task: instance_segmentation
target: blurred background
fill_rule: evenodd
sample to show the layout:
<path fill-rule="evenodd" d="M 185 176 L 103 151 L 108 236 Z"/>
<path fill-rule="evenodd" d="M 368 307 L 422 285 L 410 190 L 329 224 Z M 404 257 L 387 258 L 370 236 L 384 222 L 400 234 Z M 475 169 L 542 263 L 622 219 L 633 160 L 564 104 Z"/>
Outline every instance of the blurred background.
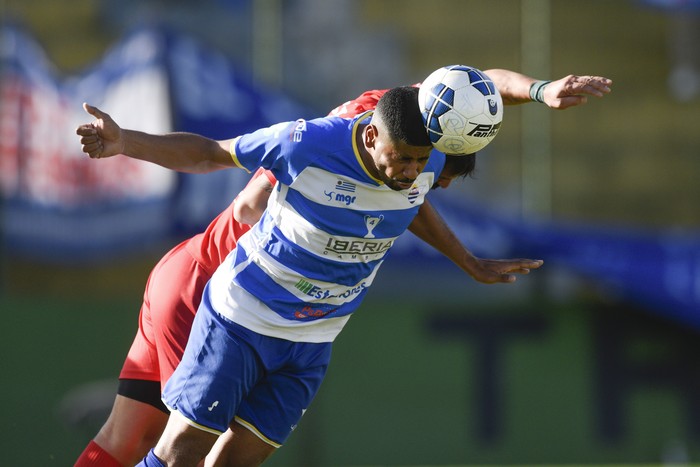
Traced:
<path fill-rule="evenodd" d="M 3 414 L 0 443 L 4 466 L 71 465 L 105 419 L 112 404 L 119 369 L 133 337 L 145 282 L 152 266 L 172 245 L 204 228 L 247 182 L 247 175 L 236 171 L 198 176 L 180 175 L 124 159 L 89 161 L 81 153 L 75 127 L 90 120 L 80 107 L 84 100 L 101 107 L 123 126 L 152 132 L 191 131 L 223 139 L 283 120 L 319 116 L 364 91 L 418 82 L 439 66 L 453 64 L 516 70 L 546 80 L 571 74 L 607 76 L 614 81 L 612 94 L 565 111 L 553 111 L 538 103 L 506 108 L 500 135 L 477 158 L 477 175 L 430 197 L 464 243 L 479 256 L 543 258 L 545 267 L 511 285 L 479 285 L 409 234 L 399 241 L 363 306 L 337 341 L 329 374 L 318 397 L 287 444 L 268 463 L 281 466 L 633 464 L 684 465 L 700 460 L 700 187 L 700 2 L 689 0 L 503 0 L 496 2 L 464 0 L 168 0 L 5 0 L 0 3 L 0 177 L 2 229 L 0 307 L 4 323 L 0 330 Z"/>

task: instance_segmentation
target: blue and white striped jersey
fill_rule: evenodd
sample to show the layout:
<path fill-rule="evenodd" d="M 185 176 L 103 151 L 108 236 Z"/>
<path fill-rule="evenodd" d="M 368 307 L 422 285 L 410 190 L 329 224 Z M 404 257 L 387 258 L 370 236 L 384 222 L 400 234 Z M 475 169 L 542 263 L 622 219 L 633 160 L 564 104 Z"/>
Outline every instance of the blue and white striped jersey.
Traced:
<path fill-rule="evenodd" d="M 331 342 L 363 299 L 387 253 L 397 238 L 408 227 L 444 165 L 444 155 L 434 152 L 424 170 L 409 190 L 393 191 L 371 176 L 362 162 L 355 138 L 362 122 L 369 121 L 371 113 L 365 113 L 352 120 L 332 117 L 283 123 L 242 136 L 235 143 L 231 154 L 239 165 L 251 171 L 260 166 L 271 170 L 278 180 L 260 222 L 240 239 L 238 244 L 215 273 L 208 288 L 212 305 L 221 315 L 260 334 L 303 342 Z"/>

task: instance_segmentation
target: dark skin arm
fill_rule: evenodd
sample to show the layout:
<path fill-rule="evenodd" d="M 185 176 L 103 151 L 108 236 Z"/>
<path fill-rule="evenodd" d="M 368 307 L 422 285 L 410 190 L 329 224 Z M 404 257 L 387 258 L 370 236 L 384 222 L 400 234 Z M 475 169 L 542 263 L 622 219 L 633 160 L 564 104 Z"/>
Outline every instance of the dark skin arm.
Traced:
<path fill-rule="evenodd" d="M 426 199 L 419 209 L 418 214 L 410 225 L 409 230 L 422 240 L 432 246 L 452 261 L 475 280 L 486 284 L 515 282 L 518 274 L 527 274 L 533 269 L 537 269 L 543 264 L 543 260 L 519 259 L 483 259 L 475 257 L 459 240 L 454 233 Z"/>
<path fill-rule="evenodd" d="M 483 259 L 475 257 L 460 241 L 429 202 L 425 200 L 408 229 L 419 238 L 436 249 L 451 260 L 476 281 L 489 284 L 496 283 L 508 283 L 516 281 L 516 274 L 528 274 L 531 269 L 537 269 L 544 263 L 540 260 L 518 259 Z M 273 188 L 266 176 L 261 176 L 254 180 L 237 196 L 234 208 L 234 218 L 239 222 L 253 224 L 258 221 L 267 205 L 267 200 Z"/>
<path fill-rule="evenodd" d="M 106 113 L 93 106 L 83 104 L 85 111 L 96 118 L 93 122 L 79 126 L 76 132 L 81 138 L 82 150 L 92 158 L 106 158 L 121 154 L 137 159 L 153 163 L 173 170 L 192 173 L 205 173 L 226 168 L 237 167 L 229 151 L 233 139 L 217 141 L 190 133 L 173 133 L 162 135 L 154 135 L 138 131 L 123 129 Z"/>
<path fill-rule="evenodd" d="M 85 104 L 84 109 L 95 118 L 94 122 L 80 126 L 75 132 L 81 137 L 82 150 L 92 158 L 105 158 L 121 154 L 160 165 L 167 168 L 194 173 L 204 173 L 236 166 L 228 150 L 235 139 L 216 141 L 189 133 L 173 133 L 165 135 L 155 135 L 120 128 L 109 115 L 92 106 Z M 477 281 L 485 283 L 512 282 L 516 279 L 515 274 L 526 274 L 542 265 L 542 261 L 518 259 L 512 260 L 492 260 L 476 258 L 464 247 L 442 219 L 426 201 L 409 228 L 413 233 L 445 255 Z M 258 193 L 243 193 L 236 219 L 247 223 L 256 222 L 262 213 L 272 188 L 263 176 L 261 185 L 255 182 L 251 188 Z"/>

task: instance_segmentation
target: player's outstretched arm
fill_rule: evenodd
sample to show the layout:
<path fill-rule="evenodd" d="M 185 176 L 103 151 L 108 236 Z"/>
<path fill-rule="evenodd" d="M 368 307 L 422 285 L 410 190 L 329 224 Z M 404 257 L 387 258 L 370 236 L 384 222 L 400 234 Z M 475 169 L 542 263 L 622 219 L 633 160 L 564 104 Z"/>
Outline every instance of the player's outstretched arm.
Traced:
<path fill-rule="evenodd" d="M 481 259 L 474 256 L 459 240 L 442 218 L 426 200 L 421 206 L 416 217 L 409 227 L 409 230 L 422 240 L 435 248 L 456 264 L 476 281 L 487 284 L 500 283 L 508 283 L 516 281 L 516 274 L 528 274 L 530 270 L 539 268 L 543 264 L 543 260 L 519 259 Z"/>
<path fill-rule="evenodd" d="M 483 70 L 494 82 L 502 97 L 505 105 L 511 105 L 520 104 L 539 99 L 550 108 L 562 110 L 577 105 L 586 104 L 588 96 L 602 97 L 611 91 L 612 81 L 606 77 L 586 75 L 581 76 L 575 75 L 569 75 L 554 81 L 539 81 L 523 74 L 503 69 Z M 543 84 L 538 97 L 536 92 L 539 84 Z"/>
<path fill-rule="evenodd" d="M 83 108 L 96 120 L 79 126 L 75 133 L 81 137 L 82 151 L 92 158 L 106 158 L 119 154 L 157 164 L 167 168 L 184 172 L 203 173 L 236 166 L 229 152 L 232 140 L 217 141 L 190 133 L 171 133 L 163 135 L 154 135 L 138 131 L 123 129 L 106 113 L 95 107 L 84 103 Z"/>

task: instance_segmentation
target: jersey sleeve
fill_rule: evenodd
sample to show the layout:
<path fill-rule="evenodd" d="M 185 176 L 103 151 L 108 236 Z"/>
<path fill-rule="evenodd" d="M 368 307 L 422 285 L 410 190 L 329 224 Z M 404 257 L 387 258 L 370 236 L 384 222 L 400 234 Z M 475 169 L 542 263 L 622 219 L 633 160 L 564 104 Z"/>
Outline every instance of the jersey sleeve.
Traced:
<path fill-rule="evenodd" d="M 261 167 L 269 171 L 266 175 L 287 185 L 316 158 L 328 153 L 328 146 L 334 146 L 328 141 L 333 140 L 334 126 L 329 120 L 343 121 L 339 119 L 322 118 L 308 121 L 302 119 L 292 122 L 280 123 L 239 137 L 232 149 L 232 156 L 237 163 L 251 172 Z"/>
<path fill-rule="evenodd" d="M 282 122 L 241 136 L 235 141 L 231 149 L 231 153 L 234 160 L 238 165 L 251 172 L 261 168 L 278 173 L 287 171 L 283 168 L 287 163 L 288 156 L 292 153 L 295 136 L 295 129 L 299 122 Z"/>
<path fill-rule="evenodd" d="M 329 116 L 335 116 L 343 118 L 349 118 L 354 117 L 364 112 L 375 109 L 379 100 L 389 89 L 384 89 L 382 90 L 370 90 L 363 93 L 355 99 L 346 102 L 333 109 L 329 114 Z"/>
<path fill-rule="evenodd" d="M 261 167 L 260 166 L 253 174 L 246 185 L 247 187 L 256 179 L 262 176 L 265 176 L 271 185 L 275 184 L 277 180 L 272 172 Z"/>
<path fill-rule="evenodd" d="M 277 180 L 275 176 L 272 172 L 268 170 L 264 170 L 264 174 L 267 178 L 270 183 L 270 184 L 274 186 Z"/>
<path fill-rule="evenodd" d="M 352 118 L 364 112 L 375 109 L 377 104 L 380 99 L 389 89 L 382 89 L 380 90 L 370 90 L 366 91 L 356 98 L 345 102 L 332 110 L 328 115 L 344 118 Z M 412 85 L 414 87 L 420 87 L 420 82 Z"/>

